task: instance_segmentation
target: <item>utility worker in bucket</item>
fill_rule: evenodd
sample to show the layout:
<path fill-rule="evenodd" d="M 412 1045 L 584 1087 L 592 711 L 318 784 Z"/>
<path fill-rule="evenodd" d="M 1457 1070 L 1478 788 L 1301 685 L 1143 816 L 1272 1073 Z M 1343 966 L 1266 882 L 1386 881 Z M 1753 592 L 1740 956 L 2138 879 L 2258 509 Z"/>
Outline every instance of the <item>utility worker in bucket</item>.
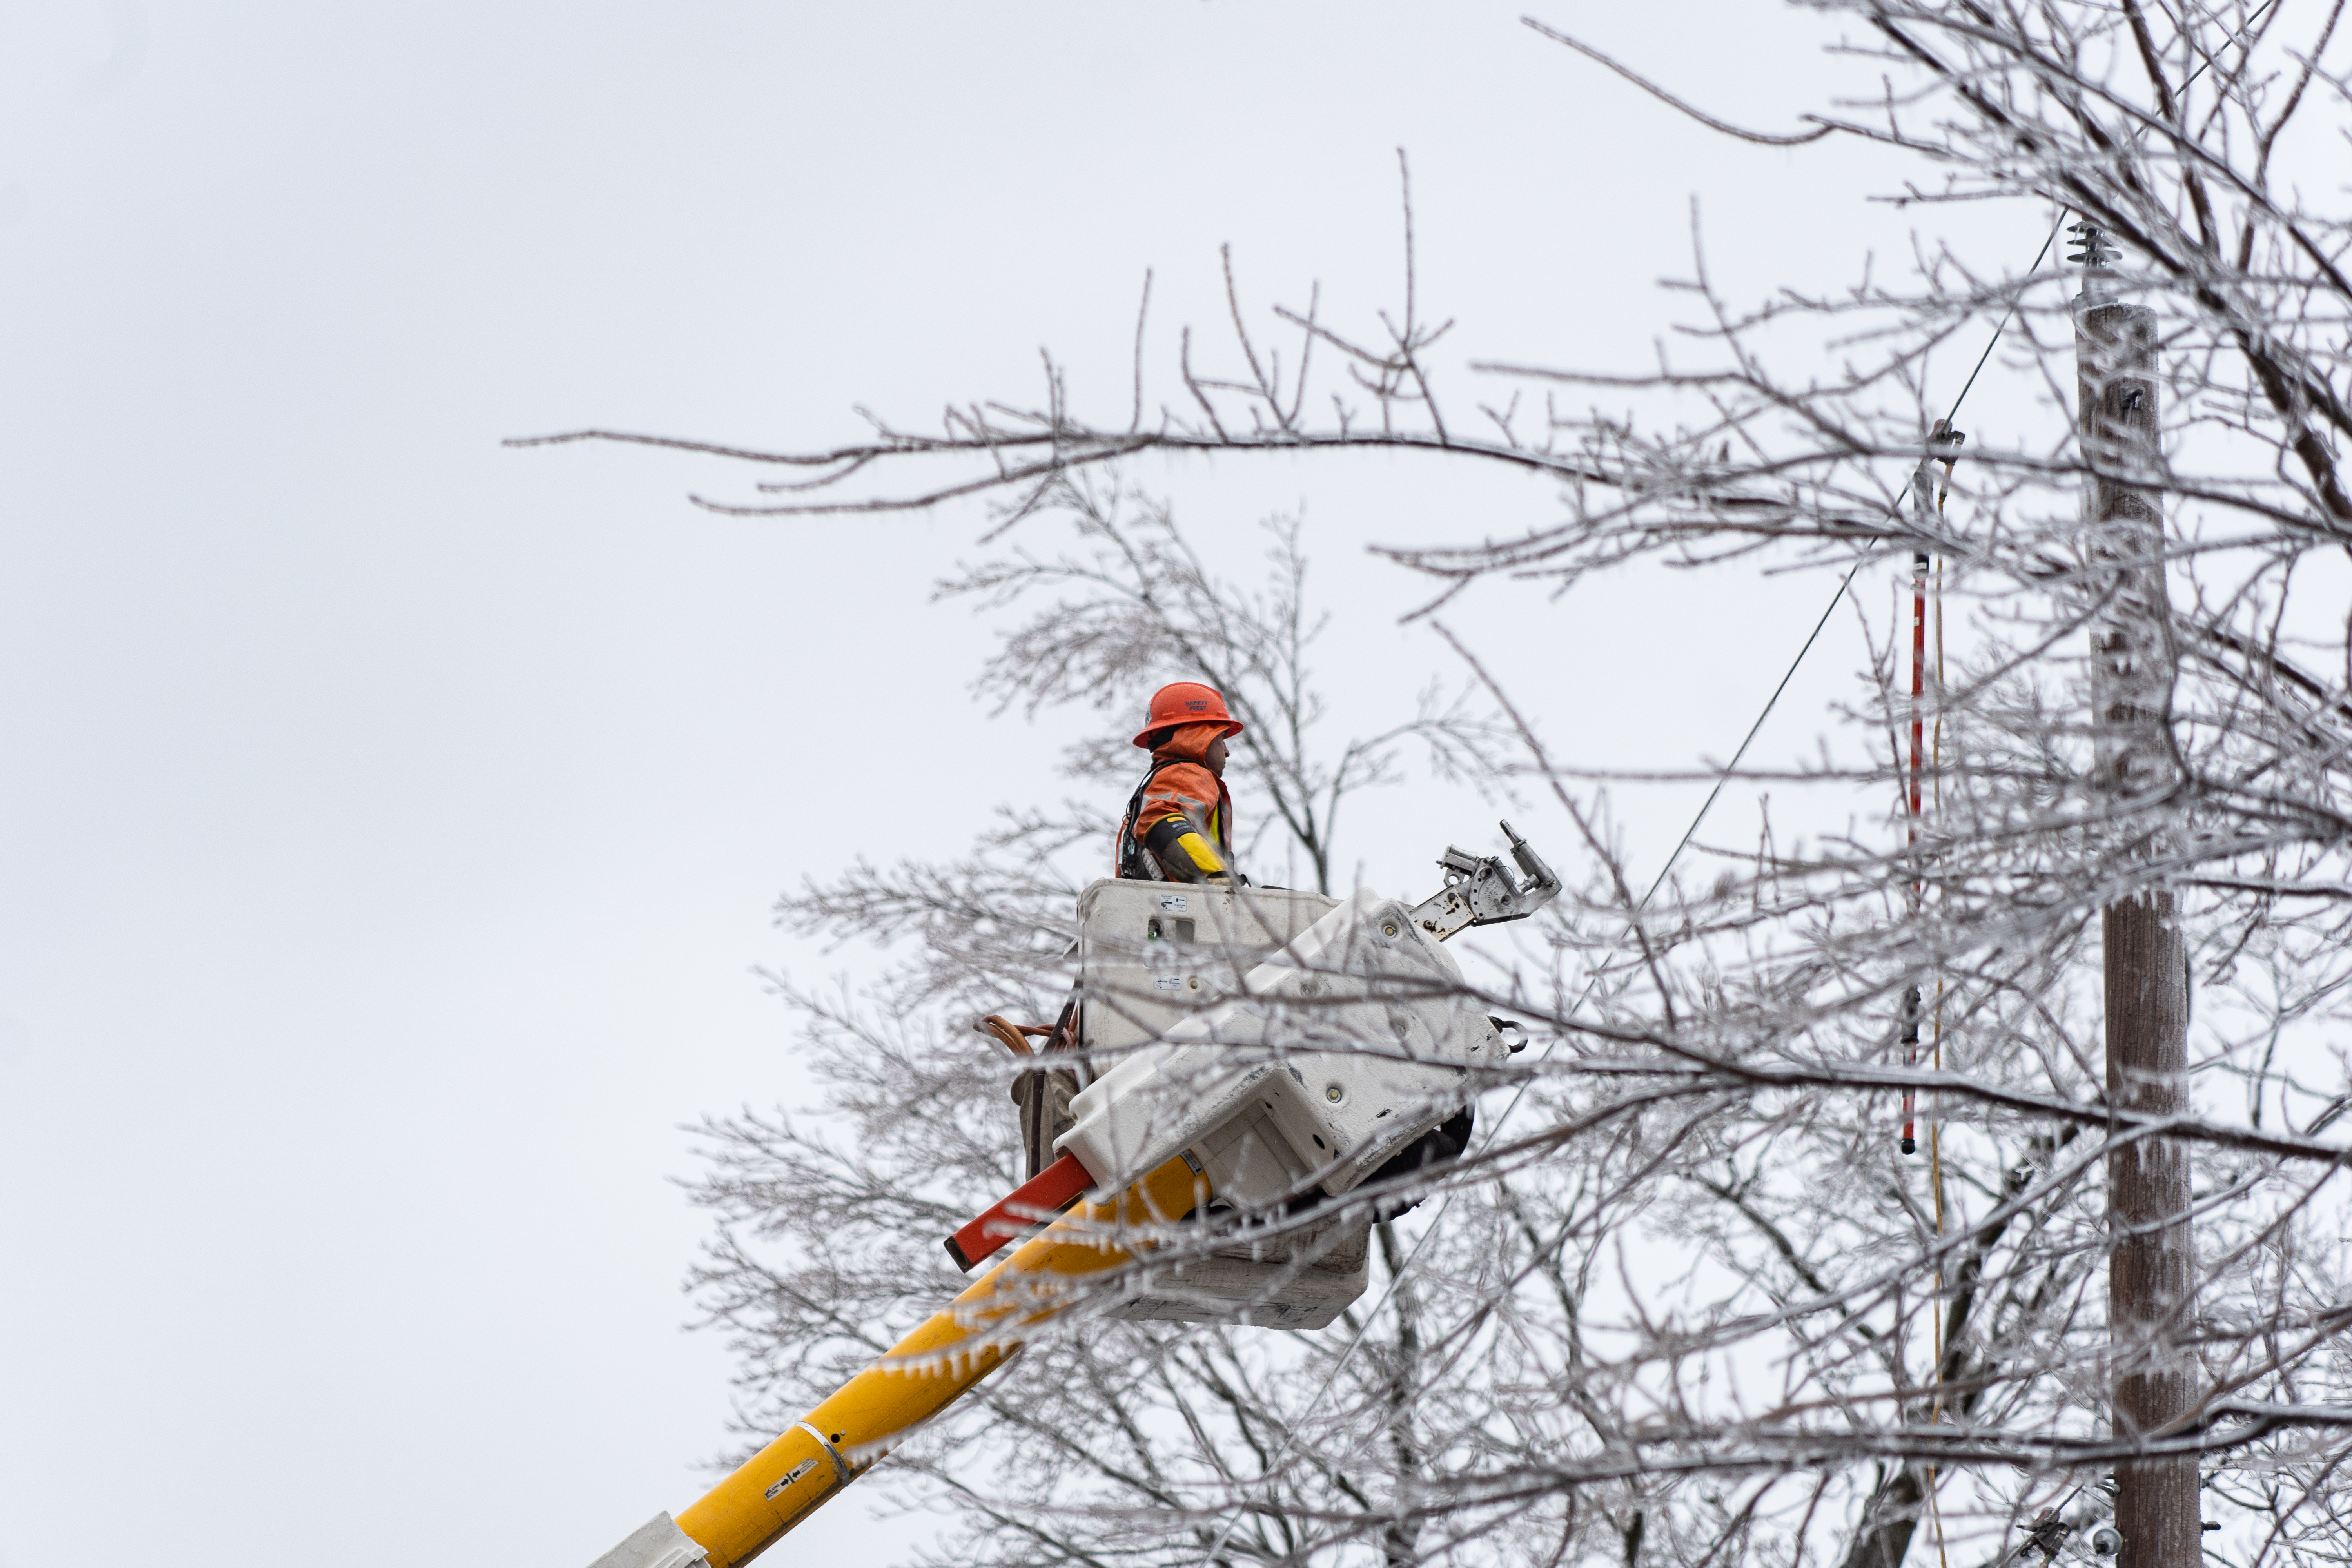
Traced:
<path fill-rule="evenodd" d="M 1231 869 L 1232 802 L 1223 781 L 1227 739 L 1244 732 L 1215 689 L 1196 682 L 1178 682 L 1161 688 L 1151 699 L 1146 725 L 1132 743 L 1151 752 L 1151 765 L 1129 803 L 1116 841 L 1115 876 L 1119 879 L 1195 882 L 1241 880 Z"/>
<path fill-rule="evenodd" d="M 1129 803 L 1115 842 L 1115 877 L 1123 879 L 1246 883 L 1231 869 L 1232 804 L 1222 779 L 1228 739 L 1244 731 L 1216 690 L 1201 683 L 1181 682 L 1163 687 L 1150 700 L 1146 725 L 1133 743 L 1152 752 L 1150 769 Z M 1069 1104 L 1081 1087 L 1074 1070 L 1025 1060 L 1013 1081 L 1011 1096 L 1018 1106 L 1027 1175 L 1034 1179 L 1054 1161 L 1054 1141 L 1076 1123 Z M 1075 989 L 1038 1055 L 1050 1058 L 1076 1048 L 1079 994 Z M 1017 1026 L 998 1018 L 983 1027 L 1012 1047 Z M 1016 1057 L 1028 1055 L 1025 1044 L 1013 1047 Z"/>

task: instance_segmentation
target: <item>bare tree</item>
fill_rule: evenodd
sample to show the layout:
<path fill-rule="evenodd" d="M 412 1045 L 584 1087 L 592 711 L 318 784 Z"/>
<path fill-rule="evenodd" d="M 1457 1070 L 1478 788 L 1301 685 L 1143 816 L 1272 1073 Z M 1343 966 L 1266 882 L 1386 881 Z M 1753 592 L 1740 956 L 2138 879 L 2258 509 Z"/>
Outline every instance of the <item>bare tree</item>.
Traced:
<path fill-rule="evenodd" d="M 1225 375 L 1180 348 L 1180 401 L 1146 421 L 1141 369 L 1125 421 L 1088 422 L 1050 373 L 1043 406 L 971 403 L 933 436 L 881 425 L 868 442 L 819 452 L 695 449 L 783 469 L 751 511 L 891 510 L 994 490 L 1009 524 L 1087 490 L 1076 476 L 1140 452 L 1414 447 L 1555 475 L 1560 521 L 1519 539 L 1433 540 L 1392 553 L 1446 594 L 1496 574 L 1548 576 L 1567 592 L 1634 560 L 1816 566 L 1839 581 L 1925 554 L 1940 609 L 1916 711 L 1927 741 L 1914 772 L 1909 658 L 1888 638 L 1816 768 L 1740 778 L 1860 812 L 1850 829 L 1696 847 L 1712 873 L 1646 887 L 1607 837 L 1596 777 L 1519 727 L 1516 772 L 1580 836 L 1583 894 L 1495 994 L 1545 1037 L 1490 1094 L 1486 1142 L 1418 1189 L 1433 1196 L 1391 1263 L 1377 1353 L 1231 1329 L 1058 1341 L 989 1396 L 990 1422 L 1084 1384 L 1100 1405 L 1056 1405 L 1027 1439 L 1066 1473 L 963 1471 L 945 1438 L 923 1461 L 1003 1552 L 1175 1561 L 1555 1561 L 1896 1563 L 1929 1537 L 1948 1562 L 2084 1555 L 2116 1467 L 2189 1459 L 2201 1468 L 2207 1553 L 2241 1564 L 2352 1561 L 2352 1209 L 2342 1189 L 2352 956 L 2352 625 L 2344 439 L 2352 434 L 2352 220 L 2341 173 L 2352 105 L 2338 1 L 2208 5 L 1838 2 L 1869 96 L 1812 108 L 1788 136 L 1731 128 L 1567 36 L 1538 29 L 1729 134 L 1787 143 L 1853 137 L 1913 155 L 1927 173 L 1892 195 L 1929 216 L 2004 200 L 2092 226 L 2084 263 L 1987 270 L 1927 240 L 1909 278 L 1742 304 L 1696 262 L 1675 352 L 1639 370 L 1482 362 L 1496 385 L 1473 437 L 1434 394 L 1440 341 L 1414 294 L 1371 331 L 1342 332 L 1319 300 L 1276 316 L 1297 344 L 1286 370 L 1234 300 Z M 920 1185 L 886 1160 L 863 1165 L 748 1121 L 718 1128 L 726 1158 L 708 1192 L 742 1227 L 789 1226 L 815 1261 L 770 1279 L 724 1249 L 705 1283 L 766 1374 L 874 1348 L 863 1311 L 886 1299 Z M 2102 1058 L 2098 910 L 2161 894 L 2195 976 L 2189 1077 L 2174 1106 L 2111 1084 Z M 2188 1308 L 2136 1326 L 2109 1311 L 2113 1162 L 2158 1145 L 2186 1151 L 2196 1184 Z M 2150 309 L 2160 420 L 2143 458 L 2077 433 L 2075 332 L 2087 293 Z M 947 1046 L 895 1022 L 818 1010 L 849 1110 L 885 1121 L 937 1079 Z M 2014 446 L 1935 444 L 1986 341 L 1998 335 L 1985 387 L 2032 434 Z M 1286 826 L 1304 852 L 1367 763 L 1287 762 Z M 1036 1008 L 989 948 L 901 973 L 909 1002 L 986 990 Z M 2118 1385 L 2183 1368 L 2192 1397 L 2152 1428 L 2116 1419 Z M 2134 691 L 2118 702 L 2098 664 L 2120 615 L 2137 627 Z M 1021 817 L 1003 873 L 1030 879 L 1063 829 Z M 1122 658 L 1112 637 L 1034 697 L 1079 694 Z M 1087 578 L 1034 563 L 970 579 L 975 593 Z M 1062 931 L 1042 902 L 992 939 L 1038 952 Z M 2113 768 L 2118 711 L 2152 736 L 2158 765 Z M 1899 1095 L 1922 1099 L 1922 1150 L 1899 1152 L 1890 1113 Z M 929 1139 L 922 1171 L 1010 1174 Z M 2147 498 L 2129 519 L 2084 500 L 2104 484 Z M 1214 646 L 1226 670 L 1256 671 L 1249 638 Z M 905 910 L 947 896 L 909 872 Z M 1324 421 L 1318 363 L 1342 369 Z"/>
<path fill-rule="evenodd" d="M 1116 800 L 1135 773 L 1134 752 L 1120 736 L 1074 749 L 1066 772 L 1097 789 L 1055 808 L 1007 806 L 971 858 L 950 864 L 854 865 L 779 901 L 780 923 L 894 953 L 891 967 L 859 986 L 816 990 L 778 974 L 772 984 L 798 1018 L 827 1098 L 817 1117 L 746 1113 L 706 1124 L 711 1168 L 693 1191 L 721 1224 L 695 1282 L 699 1300 L 748 1361 L 743 1430 L 766 1437 L 962 1285 L 942 1259 L 940 1238 L 1024 1176 L 1003 1085 L 1013 1064 L 989 1058 L 972 1019 L 990 1011 L 1049 1021 L 1062 1004 L 1077 892 L 1107 869 Z M 943 1562 L 1189 1562 L 1211 1548 L 1222 1527 L 1198 1502 L 1243 1479 L 1266 1480 L 1258 1514 L 1223 1549 L 1254 1558 L 1312 1552 L 1338 1533 L 1330 1520 L 1377 1515 L 1387 1561 L 1414 1563 L 1417 1523 L 1396 1500 L 1419 1469 L 1420 1296 L 1405 1287 L 1348 1318 L 1363 1348 L 1344 1359 L 1341 1341 L 1242 1327 L 1099 1322 L 1052 1343 L 985 1384 L 949 1431 L 893 1463 L 953 1508 Z M 1294 856 L 1328 889 L 1340 807 L 1402 773 L 1401 746 L 1418 742 L 1439 772 L 1493 773 L 1501 734 L 1465 694 L 1425 693 L 1418 717 L 1370 737 L 1331 742 L 1309 658 L 1328 618 L 1312 606 L 1299 524 L 1270 520 L 1263 579 L 1241 585 L 1213 574 L 1166 507 L 1118 489 L 1108 475 L 1062 481 L 1041 504 L 1073 524 L 1070 547 L 1044 554 L 1014 548 L 943 581 L 940 595 L 1016 615 L 973 689 L 997 706 L 1096 708 L 1118 728 L 1160 682 L 1186 677 L 1213 682 L 1247 727 L 1235 752 L 1237 795 L 1265 810 L 1243 860 L 1257 867 Z M 1288 1427 L 1338 1378 L 1356 1400 L 1384 1407 L 1386 1441 L 1359 1455 L 1277 1468 Z M 1379 1223 L 1377 1257 L 1394 1280 L 1404 1255 L 1392 1224 Z M 1170 1510 L 1196 1516 L 1190 1530 L 1138 1524 Z"/>

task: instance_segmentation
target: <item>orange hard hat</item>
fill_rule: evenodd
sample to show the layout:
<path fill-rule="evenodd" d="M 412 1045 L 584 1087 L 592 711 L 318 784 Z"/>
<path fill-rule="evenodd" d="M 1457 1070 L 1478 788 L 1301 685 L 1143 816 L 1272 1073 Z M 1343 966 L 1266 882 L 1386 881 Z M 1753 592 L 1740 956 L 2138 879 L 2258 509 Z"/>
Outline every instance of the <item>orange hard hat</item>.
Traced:
<path fill-rule="evenodd" d="M 1229 738 L 1243 732 L 1244 726 L 1230 715 L 1220 694 L 1213 688 L 1195 682 L 1176 682 L 1161 688 L 1150 700 L 1147 726 L 1133 739 L 1135 746 L 1149 749 L 1152 732 L 1164 728 L 1206 722 L 1223 721 L 1227 726 L 1223 735 Z"/>

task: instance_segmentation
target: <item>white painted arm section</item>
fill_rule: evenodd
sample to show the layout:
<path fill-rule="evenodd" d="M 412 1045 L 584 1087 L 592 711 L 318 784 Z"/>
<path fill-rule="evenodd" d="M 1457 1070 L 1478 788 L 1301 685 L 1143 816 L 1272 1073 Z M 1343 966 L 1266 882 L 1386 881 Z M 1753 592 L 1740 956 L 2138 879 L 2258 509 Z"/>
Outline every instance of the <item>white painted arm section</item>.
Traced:
<path fill-rule="evenodd" d="M 1188 1154 L 1227 1203 L 1265 1202 L 1310 1184 L 1334 1195 L 1348 1190 L 1413 1140 L 1460 1109 L 1471 1091 L 1468 1070 L 1508 1055 L 1498 1032 L 1465 985 L 1458 965 L 1401 902 L 1361 891 L 1333 909 L 1243 978 L 1236 995 L 1170 1026 L 1161 1041 L 1126 1055 L 1072 1101 L 1077 1124 L 1057 1141 L 1104 1187 L 1117 1187 L 1181 1153 Z"/>

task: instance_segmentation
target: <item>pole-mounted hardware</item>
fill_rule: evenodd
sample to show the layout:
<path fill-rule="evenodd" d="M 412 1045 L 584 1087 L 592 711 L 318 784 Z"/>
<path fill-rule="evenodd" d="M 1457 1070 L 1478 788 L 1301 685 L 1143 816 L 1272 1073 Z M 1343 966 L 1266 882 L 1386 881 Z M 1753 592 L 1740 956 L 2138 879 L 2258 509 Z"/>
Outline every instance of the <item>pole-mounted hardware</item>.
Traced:
<path fill-rule="evenodd" d="M 2068 226 L 2073 247 L 2066 260 L 2083 268 L 2083 287 L 2077 301 L 2085 307 L 2108 302 L 2110 296 L 2101 284 L 2113 282 L 2111 264 L 2119 258 L 2121 252 L 2099 225 L 2090 221 L 2079 221 Z"/>
<path fill-rule="evenodd" d="M 2074 237 L 2068 243 L 2074 247 L 2067 257 L 2068 262 L 2090 269 L 2105 270 L 2110 263 L 2118 258 L 2120 252 L 2097 223 L 2086 219 L 2067 225 L 2068 233 Z"/>

